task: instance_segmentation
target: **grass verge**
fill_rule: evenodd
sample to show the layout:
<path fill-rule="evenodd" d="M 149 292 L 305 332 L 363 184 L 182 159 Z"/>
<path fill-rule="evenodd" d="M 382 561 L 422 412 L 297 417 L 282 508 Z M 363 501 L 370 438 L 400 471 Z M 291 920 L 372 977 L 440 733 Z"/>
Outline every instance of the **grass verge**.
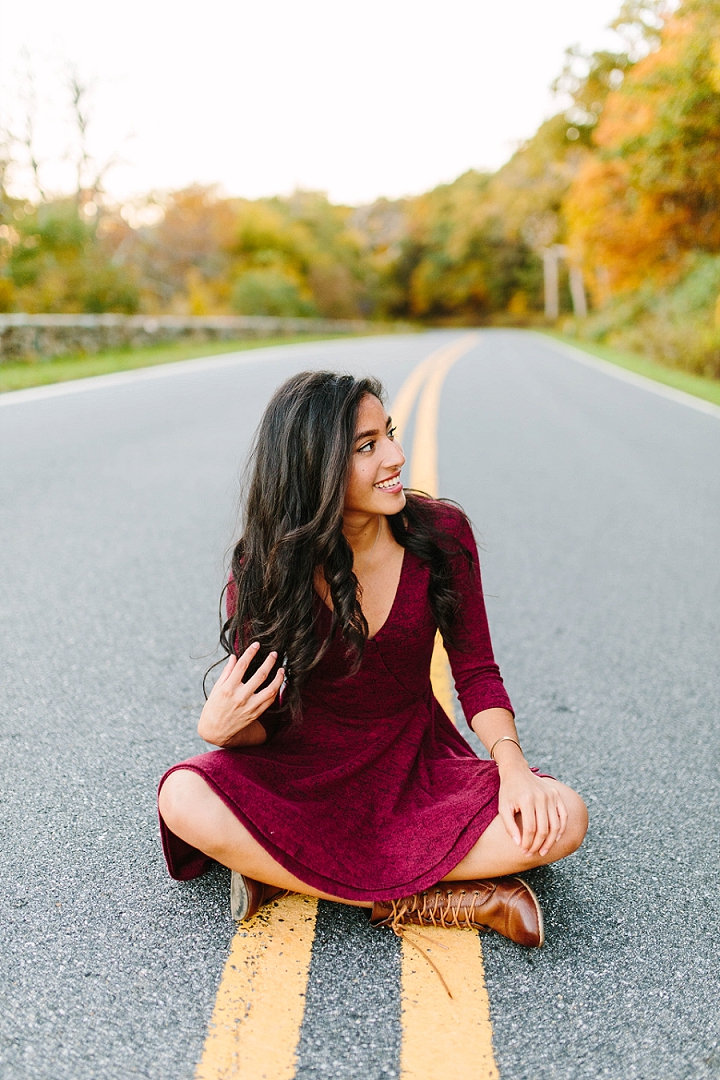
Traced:
<path fill-rule="evenodd" d="M 591 343 L 576 337 L 547 330 L 542 330 L 547 335 L 597 357 L 631 371 L 708 401 L 720 406 L 720 380 L 693 374 L 669 367 L 642 356 L 617 350 L 600 344 Z"/>
<path fill-rule="evenodd" d="M 89 354 L 76 354 L 45 361 L 25 361 L 0 364 L 0 393 L 88 377 L 125 371 L 174 362 L 269 346 L 354 337 L 359 335 L 338 334 L 304 335 L 232 341 L 159 345 L 136 349 L 125 348 Z"/>

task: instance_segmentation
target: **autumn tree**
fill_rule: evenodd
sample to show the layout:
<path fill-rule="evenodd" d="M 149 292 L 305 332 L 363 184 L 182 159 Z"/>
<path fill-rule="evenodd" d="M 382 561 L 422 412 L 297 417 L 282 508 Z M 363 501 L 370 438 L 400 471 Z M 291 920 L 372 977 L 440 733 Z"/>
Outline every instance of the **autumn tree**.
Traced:
<path fill-rule="evenodd" d="M 234 309 L 250 314 L 318 315 L 331 318 L 354 318 L 367 313 L 367 269 L 363 261 L 361 241 L 351 224 L 352 208 L 332 205 L 323 193 L 298 191 L 290 197 L 238 202 L 238 221 L 232 250 L 235 257 L 233 299 Z"/>
<path fill-rule="evenodd" d="M 379 255 L 392 250 L 391 258 L 375 259 L 383 296 L 381 303 L 386 314 L 438 321 L 471 323 L 486 320 L 508 309 L 514 296 L 522 291 L 536 300 L 538 292 L 538 265 L 525 241 L 519 237 L 509 237 L 488 196 L 489 175 L 470 170 L 451 184 L 441 185 L 427 194 L 403 201 L 394 220 L 402 226 L 390 245 L 378 244 Z"/>
<path fill-rule="evenodd" d="M 638 288 L 643 282 L 653 281 L 660 285 L 679 278 L 690 251 L 720 252 L 720 171 L 717 166 L 720 126 L 720 0 L 685 0 L 674 13 L 653 4 L 650 12 L 660 21 L 654 25 L 648 18 L 648 5 L 634 4 L 636 20 L 645 24 L 651 37 L 651 51 L 631 66 L 620 86 L 609 94 L 592 140 L 598 151 L 585 162 L 573 185 L 566 204 L 572 243 L 589 267 L 595 268 L 596 291 L 604 283 L 615 293 Z"/>
<path fill-rule="evenodd" d="M 116 159 L 101 160 L 92 152 L 92 85 L 74 68 L 67 69 L 64 88 L 70 121 L 65 158 L 73 164 L 74 188 L 66 193 L 52 192 L 46 179 L 48 162 L 44 160 L 36 142 L 37 116 L 39 107 L 32 67 L 28 61 L 17 95 L 14 119 L 5 119 L 1 133 L 4 146 L 0 199 L 0 307 L 27 311 L 68 312 L 137 311 L 140 301 L 133 268 L 116 259 L 117 248 L 126 230 L 115 209 L 106 205 L 103 180 Z M 24 197 L 12 196 L 11 191 L 24 188 Z"/>

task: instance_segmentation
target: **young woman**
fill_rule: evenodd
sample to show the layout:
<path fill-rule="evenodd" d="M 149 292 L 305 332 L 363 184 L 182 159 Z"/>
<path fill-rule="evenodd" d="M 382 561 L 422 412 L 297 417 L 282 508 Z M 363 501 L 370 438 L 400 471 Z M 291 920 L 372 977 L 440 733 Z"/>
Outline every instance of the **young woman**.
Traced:
<path fill-rule="evenodd" d="M 182 881 L 202 874 L 213 859 L 232 869 L 232 905 L 235 918 L 251 918 L 262 904 L 289 890 L 371 909 L 371 921 L 401 931 L 407 923 L 489 927 L 526 946 L 543 943 L 543 918 L 536 896 L 516 873 L 563 858 L 580 846 L 588 824 L 585 805 L 573 789 L 531 770 L 523 756 L 509 700 L 493 657 L 482 594 L 477 551 L 469 521 L 456 506 L 404 491 L 401 474 L 405 459 L 382 403 L 383 391 L 377 380 L 320 372 L 295 375 L 276 391 L 258 429 L 242 536 L 234 551 L 221 642 L 229 658 L 204 707 L 197 730 L 202 738 L 220 748 L 176 765 L 162 778 L 159 795 L 162 837 L 170 874 Z M 491 760 L 480 760 L 432 695 L 430 664 L 437 628 L 444 639 L 463 713 L 490 753 Z"/>

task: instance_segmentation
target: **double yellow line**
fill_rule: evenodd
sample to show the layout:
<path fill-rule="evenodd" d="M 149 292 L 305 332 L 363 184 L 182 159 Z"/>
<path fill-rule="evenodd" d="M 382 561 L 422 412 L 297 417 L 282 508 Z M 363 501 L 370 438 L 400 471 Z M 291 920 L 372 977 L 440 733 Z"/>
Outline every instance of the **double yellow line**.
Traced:
<path fill-rule="evenodd" d="M 402 386 L 391 408 L 391 414 L 396 430 L 396 437 L 402 443 L 413 408 L 419 395 L 414 436 L 410 458 L 410 474 L 409 487 L 422 491 L 434 497 L 439 496 L 438 455 L 438 437 L 440 396 L 445 379 L 453 364 L 478 343 L 479 335 L 470 333 L 433 352 L 415 368 Z M 450 718 L 454 716 L 454 703 L 450 670 L 440 637 L 437 637 L 431 665 L 431 679 L 436 697 Z"/>
<path fill-rule="evenodd" d="M 220 983 L 196 1080 L 294 1080 L 318 903 L 310 897 L 292 896 L 261 910 L 251 923 L 238 928 Z M 450 999 L 432 969 L 404 941 L 402 945 L 401 983 L 402 1025 L 401 1080 L 444 1080 L 450 1070 L 459 1072 L 470 1080 L 497 1080 L 498 1073 L 492 1050 L 492 1032 L 479 936 L 472 931 L 424 929 L 426 952 L 439 964 L 453 995 Z M 401 442 L 417 400 L 409 486 L 438 495 L 438 415 L 443 382 L 452 365 L 477 344 L 478 334 L 466 334 L 433 352 L 413 369 L 398 393 L 390 411 Z M 438 639 L 432 665 L 433 690 L 449 716 L 455 710 L 447 658 Z"/>
<path fill-rule="evenodd" d="M 401 983 L 402 1027 L 401 1080 L 444 1080 L 449 1071 L 478 1080 L 496 1080 L 498 1073 L 492 1046 L 492 1030 L 479 935 L 470 931 L 423 928 L 423 937 L 433 943 L 422 945 L 439 966 L 452 993 L 452 1000 L 447 996 L 432 968 L 418 957 L 417 949 L 402 941 Z M 434 497 L 439 495 L 438 466 L 438 429 L 440 397 L 445 378 L 454 364 L 478 343 L 479 334 L 467 334 L 433 353 L 412 372 L 398 394 L 391 411 L 401 443 L 414 404 L 419 395 L 410 461 L 410 486 Z M 455 710 L 449 664 L 438 635 L 432 659 L 431 674 L 435 695 L 448 715 L 453 718 Z"/>

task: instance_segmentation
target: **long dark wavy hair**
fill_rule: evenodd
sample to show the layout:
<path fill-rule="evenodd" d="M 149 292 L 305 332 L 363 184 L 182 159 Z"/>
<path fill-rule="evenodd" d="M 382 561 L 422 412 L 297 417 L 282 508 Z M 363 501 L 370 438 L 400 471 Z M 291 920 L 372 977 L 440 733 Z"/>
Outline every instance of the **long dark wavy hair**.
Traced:
<path fill-rule="evenodd" d="M 359 403 L 367 393 L 384 400 L 384 390 L 378 380 L 328 372 L 303 372 L 288 379 L 274 394 L 259 425 L 249 463 L 250 479 L 244 510 L 244 532 L 233 550 L 230 587 L 235 593 L 235 611 L 221 626 L 220 643 L 226 655 L 241 653 L 254 640 L 261 646 L 250 671 L 255 670 L 271 650 L 276 650 L 288 676 L 282 705 L 295 719 L 301 714 L 301 694 L 304 683 L 327 649 L 334 634 L 340 632 L 347 646 L 353 672 L 360 666 L 369 629 L 360 605 L 360 587 L 353 570 L 353 552 L 342 531 L 345 494 L 352 462 Z M 429 601 L 445 642 L 458 645 L 453 634 L 460 598 L 453 587 L 452 560 L 460 551 L 472 567 L 472 558 L 463 546 L 435 527 L 428 497 L 410 493 L 403 511 L 387 519 L 397 543 L 414 553 L 430 566 Z M 321 566 L 334 607 L 330 634 L 322 641 L 317 633 L 315 572 Z"/>

